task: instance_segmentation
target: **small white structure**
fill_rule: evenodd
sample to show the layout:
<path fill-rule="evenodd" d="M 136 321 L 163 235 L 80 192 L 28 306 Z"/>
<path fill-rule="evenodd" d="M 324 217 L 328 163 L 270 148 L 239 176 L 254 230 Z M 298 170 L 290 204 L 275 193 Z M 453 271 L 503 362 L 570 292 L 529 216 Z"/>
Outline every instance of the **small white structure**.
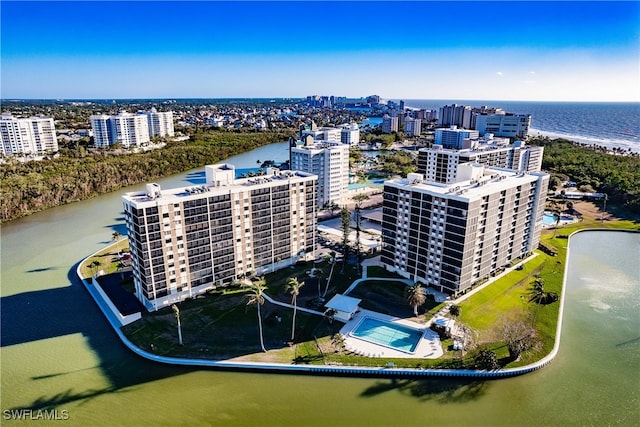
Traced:
<path fill-rule="evenodd" d="M 328 309 L 325 313 L 331 310 L 335 310 L 336 312 L 334 316 L 335 319 L 346 323 L 350 320 L 358 309 L 358 304 L 362 301 L 359 299 L 347 296 L 341 294 L 337 294 L 324 306 Z"/>

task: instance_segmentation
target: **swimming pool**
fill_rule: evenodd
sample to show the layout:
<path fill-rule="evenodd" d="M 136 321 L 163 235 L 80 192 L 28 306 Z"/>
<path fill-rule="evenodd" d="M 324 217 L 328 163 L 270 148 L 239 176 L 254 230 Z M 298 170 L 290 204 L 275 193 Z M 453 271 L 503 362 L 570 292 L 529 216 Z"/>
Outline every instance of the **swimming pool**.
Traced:
<path fill-rule="evenodd" d="M 556 223 L 556 217 L 552 214 L 544 211 L 542 221 L 544 225 L 555 225 Z M 564 223 L 569 222 L 574 220 L 574 218 L 570 216 L 562 215 L 559 220 L 566 222 Z"/>
<path fill-rule="evenodd" d="M 371 343 L 380 345 L 404 352 L 411 353 L 415 352 L 417 346 L 422 338 L 424 331 L 375 319 L 370 317 L 365 317 L 356 328 L 350 332 L 351 336 L 358 338 Z"/>

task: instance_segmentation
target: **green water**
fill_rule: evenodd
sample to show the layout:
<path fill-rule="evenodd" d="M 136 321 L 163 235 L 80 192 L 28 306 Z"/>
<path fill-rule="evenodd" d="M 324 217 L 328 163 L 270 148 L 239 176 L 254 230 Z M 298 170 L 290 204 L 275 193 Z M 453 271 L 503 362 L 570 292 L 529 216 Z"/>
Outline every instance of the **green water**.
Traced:
<path fill-rule="evenodd" d="M 493 381 L 451 380 L 439 379 L 416 381 L 299 376 L 184 369 L 152 363 L 134 356 L 122 346 L 75 275 L 74 262 L 109 243 L 114 228 L 124 232 L 119 193 L 49 210 L 2 226 L 1 305 L 2 338 L 0 350 L 1 378 L 1 410 L 54 408 L 69 411 L 69 421 L 37 422 L 70 425 L 168 425 L 345 426 L 506 425 L 637 425 L 640 418 L 640 272 L 640 234 L 606 232 L 581 233 L 572 238 L 565 319 L 560 353 L 551 365 L 535 373 L 511 379 Z M 184 181 L 182 176 L 160 181 L 165 185 L 176 185 Z M 0 418 L 2 426 L 22 423 Z"/>

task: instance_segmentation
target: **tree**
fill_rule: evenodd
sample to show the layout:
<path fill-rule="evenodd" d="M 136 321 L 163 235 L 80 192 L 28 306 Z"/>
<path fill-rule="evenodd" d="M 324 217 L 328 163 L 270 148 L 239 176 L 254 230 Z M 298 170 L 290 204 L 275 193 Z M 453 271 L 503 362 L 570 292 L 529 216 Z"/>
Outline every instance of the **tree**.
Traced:
<path fill-rule="evenodd" d="M 348 259 L 349 249 L 350 220 L 350 213 L 347 207 L 343 206 L 341 210 L 341 217 L 342 235 L 343 256 L 342 273 L 344 273 L 346 264 Z"/>
<path fill-rule="evenodd" d="M 257 305 L 257 312 L 259 327 L 260 342 L 261 346 L 263 352 L 266 352 L 266 347 L 265 349 L 262 328 L 261 309 L 261 305 L 263 305 L 265 300 L 263 294 L 266 289 L 266 282 L 262 276 L 258 281 L 254 282 L 250 285 L 250 288 L 247 305 Z"/>
<path fill-rule="evenodd" d="M 327 209 L 331 214 L 333 216 L 336 210 L 340 209 L 339 208 L 335 201 L 332 201 L 327 203 Z"/>
<path fill-rule="evenodd" d="M 326 281 L 325 288 L 325 289 L 322 295 L 323 298 L 326 297 L 329 287 L 333 272 L 336 262 L 336 252 L 332 251 L 330 253 L 330 257 L 331 267 L 329 275 Z"/>
<path fill-rule="evenodd" d="M 355 223 L 356 225 L 356 261 L 358 274 L 360 274 L 361 254 L 360 228 L 361 224 L 361 202 L 369 199 L 369 196 L 365 194 L 357 194 L 352 198 L 356 203 L 354 214 Z"/>
<path fill-rule="evenodd" d="M 120 260 L 117 264 L 117 271 L 121 273 L 120 274 L 121 280 L 124 280 L 124 274 L 123 269 L 127 266 L 121 261 Z"/>
<path fill-rule="evenodd" d="M 176 304 L 172 304 L 172 308 L 176 317 L 178 334 L 179 341 L 179 345 L 183 346 L 183 343 L 181 329 L 180 313 L 179 309 Z"/>
<path fill-rule="evenodd" d="M 500 365 L 494 352 L 486 348 L 481 348 L 478 352 L 474 357 L 474 368 L 482 370 L 487 370 L 489 371 L 499 369 Z"/>
<path fill-rule="evenodd" d="M 573 214 L 574 204 L 572 201 L 568 201 L 566 204 L 567 209 L 571 214 L 572 212 Z"/>
<path fill-rule="evenodd" d="M 523 320 L 509 321 L 503 321 L 500 332 L 504 341 L 507 346 L 511 360 L 517 360 L 521 355 L 524 352 L 537 349 L 539 345 L 539 341 L 535 337 L 535 329 L 528 325 Z"/>
<path fill-rule="evenodd" d="M 453 304 L 449 306 L 449 311 L 451 315 L 457 318 L 460 314 L 461 313 L 461 309 L 459 305 Z"/>
<path fill-rule="evenodd" d="M 297 278 L 293 277 L 293 278 L 288 279 L 284 289 L 292 295 L 292 303 L 294 307 L 293 314 L 292 326 L 291 341 L 295 340 L 294 339 L 295 333 L 295 324 L 297 308 L 297 297 L 299 294 L 300 289 L 305 283 L 304 281 L 300 282 Z"/>
<path fill-rule="evenodd" d="M 112 234 L 112 241 L 116 241 L 120 239 L 121 237 L 121 233 L 117 232 L 119 231 L 114 231 Z"/>
<path fill-rule="evenodd" d="M 408 304 L 413 307 L 415 317 L 418 316 L 418 306 L 419 306 L 425 303 L 426 299 L 423 289 L 418 283 L 413 286 L 408 286 L 405 290 L 405 298 Z"/>
<path fill-rule="evenodd" d="M 103 264 L 99 261 L 97 260 L 93 260 L 88 266 L 93 269 L 93 273 L 94 277 L 98 272 L 98 268 Z"/>

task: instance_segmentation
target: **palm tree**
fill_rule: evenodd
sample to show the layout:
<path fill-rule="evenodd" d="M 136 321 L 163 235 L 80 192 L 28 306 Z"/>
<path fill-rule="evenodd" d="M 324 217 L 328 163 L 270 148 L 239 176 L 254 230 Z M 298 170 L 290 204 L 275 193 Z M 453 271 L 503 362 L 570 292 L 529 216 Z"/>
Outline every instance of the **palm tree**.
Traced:
<path fill-rule="evenodd" d="M 326 282 L 325 289 L 322 295 L 323 298 L 326 297 L 333 272 L 334 267 L 336 263 L 336 252 L 332 251 L 331 250 L 330 255 L 331 269 L 328 277 Z"/>
<path fill-rule="evenodd" d="M 181 330 L 180 313 L 179 309 L 176 304 L 172 304 L 172 308 L 176 317 L 177 323 L 178 335 L 179 341 L 179 345 L 183 345 Z"/>
<path fill-rule="evenodd" d="M 122 261 L 121 261 L 117 263 L 117 271 L 121 273 L 120 274 L 121 280 L 124 280 L 124 273 L 123 271 L 126 266 Z"/>
<path fill-rule="evenodd" d="M 343 255 L 342 273 L 344 274 L 345 269 L 347 261 L 348 261 L 349 247 L 350 220 L 350 213 L 347 207 L 343 206 L 341 210 L 341 222 L 343 237 L 342 235 Z"/>
<path fill-rule="evenodd" d="M 266 347 L 265 349 L 262 329 L 261 312 L 260 308 L 263 303 L 264 305 L 264 298 L 263 294 L 266 289 L 266 282 L 262 276 L 258 281 L 254 282 L 250 285 L 250 291 L 248 300 L 247 305 L 257 305 L 257 313 L 259 325 L 260 342 L 261 346 L 263 352 L 266 352 Z"/>
<path fill-rule="evenodd" d="M 98 268 L 102 265 L 100 261 L 96 260 L 93 260 L 89 265 L 90 268 L 92 268 L 94 277 L 97 274 L 98 270 Z"/>
<path fill-rule="evenodd" d="M 300 282 L 297 278 L 293 277 L 293 278 L 288 279 L 284 289 L 292 295 L 292 303 L 294 307 L 292 325 L 291 341 L 295 340 L 294 339 L 295 331 L 295 324 L 297 309 L 297 297 L 299 294 L 300 289 L 305 283 L 304 281 Z"/>
<path fill-rule="evenodd" d="M 112 234 L 112 241 L 116 241 L 120 239 L 122 235 L 118 231 L 114 231 Z"/>
<path fill-rule="evenodd" d="M 357 271 L 360 275 L 361 261 L 361 244 L 360 237 L 361 215 L 361 203 L 364 201 L 369 199 L 369 196 L 365 194 L 357 194 L 352 198 L 356 203 L 354 214 L 356 227 L 356 247 L 357 267 Z"/>
<path fill-rule="evenodd" d="M 405 297 L 408 304 L 413 307 L 415 316 L 418 316 L 418 312 L 417 310 L 419 306 L 425 303 L 426 297 L 421 286 L 418 283 L 413 286 L 408 286 L 405 290 Z"/>

